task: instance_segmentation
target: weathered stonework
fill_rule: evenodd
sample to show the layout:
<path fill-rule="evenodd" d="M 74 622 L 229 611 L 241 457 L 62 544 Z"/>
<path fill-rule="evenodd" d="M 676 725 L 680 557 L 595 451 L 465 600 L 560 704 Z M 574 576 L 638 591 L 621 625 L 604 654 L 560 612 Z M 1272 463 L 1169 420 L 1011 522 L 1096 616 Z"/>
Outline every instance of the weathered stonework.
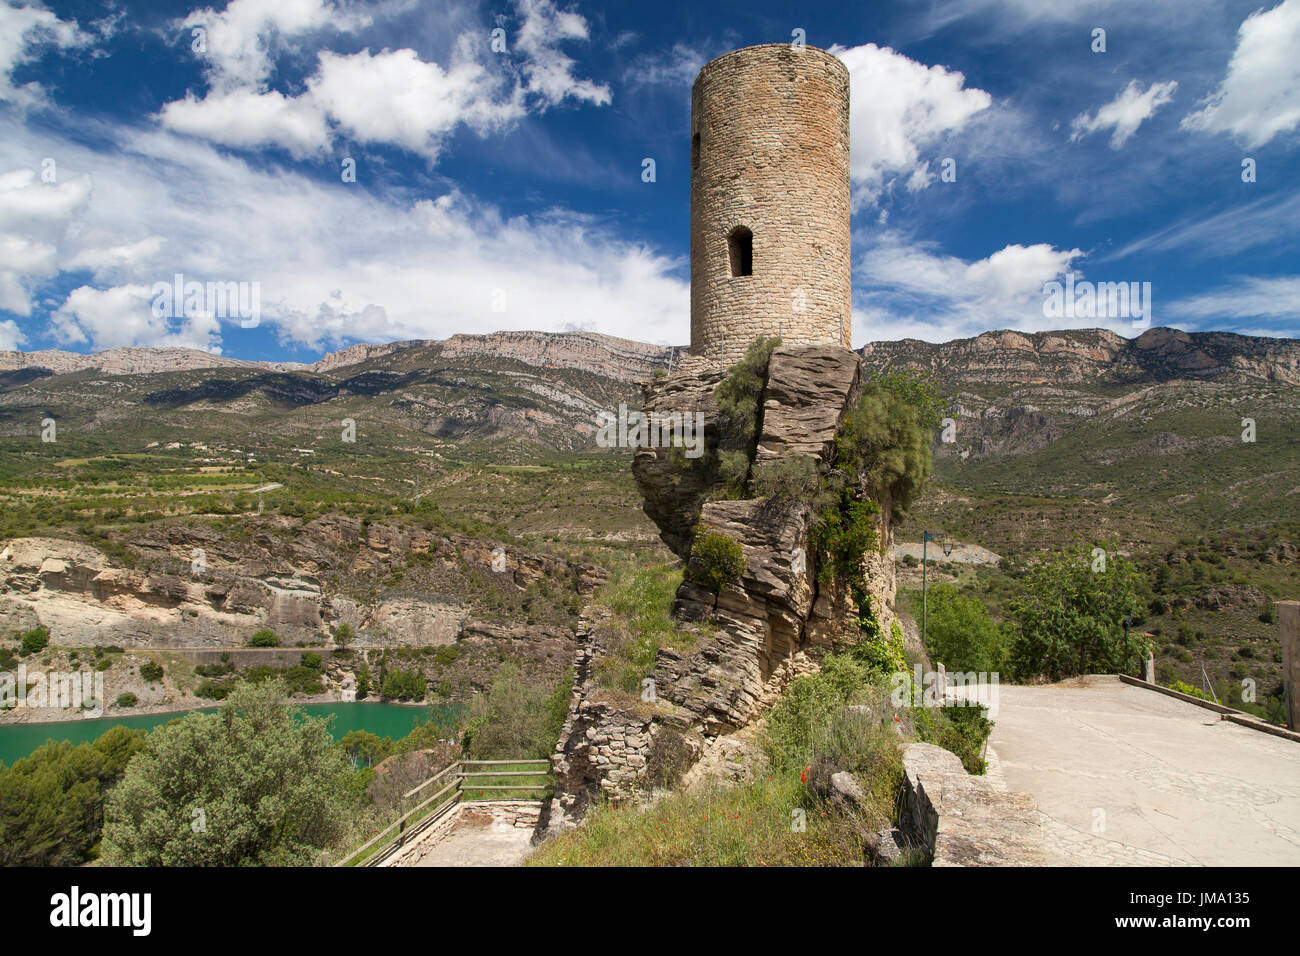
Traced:
<path fill-rule="evenodd" d="M 849 74 L 841 60 L 824 50 L 769 43 L 732 51 L 706 64 L 695 81 L 692 96 L 691 261 L 691 353 L 721 364 L 735 360 L 754 338 L 780 334 L 786 344 L 851 344 L 850 265 Z M 752 248 L 752 274 L 735 276 L 729 239 L 737 228 L 750 231 Z"/>

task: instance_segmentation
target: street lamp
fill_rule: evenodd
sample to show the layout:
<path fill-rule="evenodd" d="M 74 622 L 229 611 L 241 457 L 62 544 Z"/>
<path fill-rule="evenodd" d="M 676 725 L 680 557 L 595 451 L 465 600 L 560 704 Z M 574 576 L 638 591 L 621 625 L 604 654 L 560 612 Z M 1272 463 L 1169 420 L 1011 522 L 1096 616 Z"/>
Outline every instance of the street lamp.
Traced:
<path fill-rule="evenodd" d="M 946 533 L 935 535 L 928 531 L 923 531 L 923 603 L 922 644 L 925 645 L 927 633 L 928 613 L 927 591 L 928 581 L 927 561 L 928 557 L 928 542 L 937 541 L 942 547 L 945 557 L 950 556 L 954 544 Z"/>

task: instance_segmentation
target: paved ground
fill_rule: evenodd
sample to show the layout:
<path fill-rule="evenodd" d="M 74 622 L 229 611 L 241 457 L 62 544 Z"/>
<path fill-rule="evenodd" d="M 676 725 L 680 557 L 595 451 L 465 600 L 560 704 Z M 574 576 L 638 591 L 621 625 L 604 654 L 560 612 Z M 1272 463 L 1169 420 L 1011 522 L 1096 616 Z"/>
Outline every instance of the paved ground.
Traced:
<path fill-rule="evenodd" d="M 1046 849 L 1053 862 L 1068 865 L 1300 865 L 1300 744 L 1221 720 L 1217 713 L 1106 676 L 1041 687 L 1002 686 L 990 749 L 990 775 L 995 786 L 1034 794 L 1042 817 Z"/>
<path fill-rule="evenodd" d="M 530 850 L 531 829 L 512 826 L 467 809 L 462 811 L 449 833 L 426 850 L 412 865 L 421 867 L 518 866 Z"/>

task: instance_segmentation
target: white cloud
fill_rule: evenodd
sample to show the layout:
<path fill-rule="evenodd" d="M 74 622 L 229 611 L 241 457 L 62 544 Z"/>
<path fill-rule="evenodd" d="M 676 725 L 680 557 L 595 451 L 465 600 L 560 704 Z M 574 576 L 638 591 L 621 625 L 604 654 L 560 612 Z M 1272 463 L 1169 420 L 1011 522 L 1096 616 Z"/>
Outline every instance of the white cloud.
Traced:
<path fill-rule="evenodd" d="M 651 86 L 658 85 L 690 87 L 701 69 L 710 58 L 706 53 L 687 44 L 679 41 L 670 50 L 637 56 L 628 66 L 624 73 L 625 82 L 633 86 Z"/>
<path fill-rule="evenodd" d="M 195 10 L 177 24 L 192 35 L 195 29 L 203 30 L 202 49 L 194 52 L 206 59 L 208 81 L 215 92 L 225 93 L 235 90 L 261 91 L 273 72 L 275 57 L 295 40 L 329 29 L 348 32 L 370 23 L 369 17 L 349 14 L 328 0 L 232 0 L 222 12 L 207 8 Z"/>
<path fill-rule="evenodd" d="M 92 190 L 90 176 L 73 176 L 54 183 L 41 183 L 33 169 L 19 169 L 0 174 L 0 309 L 24 316 L 31 314 L 32 304 L 30 291 L 34 284 L 57 274 L 57 247 L 64 238 L 73 220 L 88 203 Z"/>
<path fill-rule="evenodd" d="M 61 344 L 88 345 L 95 351 L 124 346 L 188 347 L 220 354 L 220 323 L 211 315 L 201 314 L 175 319 L 153 315 L 151 287 L 143 285 L 127 285 L 100 290 L 86 285 L 72 290 L 51 320 L 55 337 Z"/>
<path fill-rule="evenodd" d="M 1238 43 L 1229 63 L 1226 75 L 1216 91 L 1205 100 L 1202 108 L 1182 119 L 1183 128 L 1214 133 L 1226 132 L 1238 138 L 1249 147 L 1263 146 L 1278 135 L 1294 130 L 1300 123 L 1300 0 L 1285 0 L 1271 10 L 1255 12 L 1242 23 L 1238 32 Z"/>
<path fill-rule="evenodd" d="M 337 133 L 364 144 L 392 144 L 435 161 L 446 137 L 463 124 L 482 134 L 505 127 L 530 111 L 541 112 L 568 99 L 604 106 L 611 101 L 609 87 L 574 76 L 575 62 L 558 48 L 561 42 L 589 39 L 586 21 L 576 13 L 558 10 L 550 0 L 515 0 L 524 18 L 514 44 L 515 58 L 486 53 L 485 33 L 464 32 L 452 43 L 446 66 L 421 58 L 413 48 L 344 54 L 319 49 L 315 72 L 307 77 L 305 92 L 290 96 L 268 87 L 277 54 L 290 38 L 320 32 L 326 27 L 356 31 L 369 22 L 347 16 L 323 0 L 294 0 L 286 6 L 275 0 L 235 0 L 223 14 L 202 10 L 187 17 L 184 26 L 207 25 L 209 91 L 201 98 L 191 95 L 165 105 L 157 117 L 166 128 L 232 148 L 283 147 L 298 158 L 325 151 Z"/>
<path fill-rule="evenodd" d="M 560 50 L 559 44 L 565 41 L 590 39 L 585 19 L 575 12 L 558 10 L 552 0 L 516 0 L 516 5 L 525 18 L 515 44 L 525 57 L 522 71 L 526 79 L 526 92 L 538 95 L 546 106 L 556 105 L 569 98 L 598 105 L 607 105 L 612 101 L 609 86 L 575 78 L 574 73 L 575 61 Z"/>
<path fill-rule="evenodd" d="M 1162 106 L 1170 102 L 1178 85 L 1177 81 L 1155 82 L 1144 92 L 1139 82 L 1135 79 L 1109 103 L 1100 108 L 1095 115 L 1085 112 L 1076 116 L 1072 122 L 1071 141 L 1076 141 L 1087 135 L 1100 130 L 1113 129 L 1110 148 L 1118 150 L 1132 137 L 1143 122 L 1151 117 Z"/>
<path fill-rule="evenodd" d="M 857 306 L 854 319 L 870 340 L 914 337 L 936 342 L 974 335 L 987 330 L 1012 327 L 1031 332 L 1062 327 L 1062 320 L 1043 317 L 1043 284 L 1066 273 L 1083 254 L 1080 249 L 1060 250 L 1047 244 L 1009 245 L 980 260 L 969 261 L 935 252 L 927 245 L 909 243 L 891 232 L 870 241 L 854 272 Z M 1103 319 L 1077 322 L 1081 325 L 1100 325 Z"/>
<path fill-rule="evenodd" d="M 927 186 L 933 177 L 920 161 L 920 151 L 950 133 L 961 130 L 976 114 L 990 107 L 993 98 L 983 90 L 964 87 L 964 74 L 937 66 L 928 67 L 889 48 L 869 44 L 852 48 L 834 47 L 830 50 L 846 64 L 850 73 L 851 172 L 855 206 L 876 201 L 889 177 L 896 174 L 908 175 L 907 187 L 914 190 Z"/>
<path fill-rule="evenodd" d="M 467 44 L 459 44 L 446 71 L 435 63 L 422 62 L 412 50 L 385 51 L 371 57 L 369 50 L 350 56 L 321 53 L 319 72 L 309 81 L 313 100 L 336 121 L 346 134 L 362 143 L 391 143 L 434 160 L 444 137 L 462 122 L 481 132 L 500 127 L 524 114 L 521 96 L 501 103 L 492 97 L 497 81 L 471 57 Z"/>
<path fill-rule="evenodd" d="M 1237 277 L 1227 284 L 1215 289 L 1174 301 L 1166 308 L 1170 314 L 1191 319 L 1209 319 L 1218 322 L 1228 319 L 1257 319 L 1300 320 L 1300 276 L 1258 277 Z"/>
<path fill-rule="evenodd" d="M 46 91 L 34 81 L 18 86 L 13 82 L 12 75 L 15 69 L 34 60 L 41 48 L 52 46 L 59 49 L 75 48 L 90 43 L 90 36 L 80 30 L 75 20 L 63 20 L 38 5 L 15 5 L 8 2 L 0 2 L 0 102 L 8 102 L 22 109 L 46 103 Z"/>
<path fill-rule="evenodd" d="M 58 268 L 96 268 L 96 282 L 67 301 L 53 322 L 62 341 L 95 345 L 185 343 L 232 350 L 249 334 L 237 322 L 173 325 L 146 315 L 140 293 L 180 272 L 187 280 L 259 282 L 262 324 L 288 343 L 314 349 L 335 348 L 353 341 L 386 341 L 513 329 L 559 330 L 572 323 L 592 323 L 600 332 L 642 340 L 687 341 L 690 294 L 683 263 L 624 236 L 623 231 L 559 209 L 531 217 L 504 218 L 495 207 L 454 192 L 432 200 L 415 196 L 380 198 L 359 186 L 326 181 L 288 171 L 258 169 L 201 141 L 165 132 L 127 133 L 112 151 L 102 152 L 33 131 L 0 117 L 0 169 L 16 167 L 40 147 L 56 151 L 68 182 L 95 179 L 94 196 L 56 246 Z M 28 169 L 11 179 L 31 181 Z"/>

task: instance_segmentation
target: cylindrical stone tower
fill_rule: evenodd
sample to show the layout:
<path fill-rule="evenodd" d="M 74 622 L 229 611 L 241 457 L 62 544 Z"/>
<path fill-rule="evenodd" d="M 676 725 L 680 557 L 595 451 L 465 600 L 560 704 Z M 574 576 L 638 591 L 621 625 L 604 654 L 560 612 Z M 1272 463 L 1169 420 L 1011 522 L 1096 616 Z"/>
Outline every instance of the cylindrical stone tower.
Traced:
<path fill-rule="evenodd" d="M 851 344 L 849 77 L 845 64 L 824 50 L 782 43 L 748 47 L 722 55 L 702 67 L 692 91 L 691 197 L 691 353 L 708 359 L 734 362 L 755 337 L 780 334 L 786 344 Z"/>

